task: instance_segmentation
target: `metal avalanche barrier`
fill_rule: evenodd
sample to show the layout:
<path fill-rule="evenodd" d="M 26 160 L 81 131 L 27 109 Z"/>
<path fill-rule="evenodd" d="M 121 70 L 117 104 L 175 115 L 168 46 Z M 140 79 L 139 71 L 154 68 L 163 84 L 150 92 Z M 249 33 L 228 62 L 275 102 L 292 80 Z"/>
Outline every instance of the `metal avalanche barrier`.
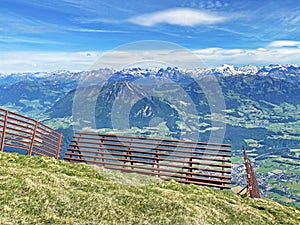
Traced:
<path fill-rule="evenodd" d="M 123 136 L 111 134 L 101 134 L 90 132 L 76 132 L 65 154 L 64 159 L 70 162 L 83 162 L 89 164 L 94 164 L 109 169 L 118 170 L 123 172 L 138 173 L 149 175 L 156 176 L 164 180 L 174 180 L 181 183 L 193 184 L 225 189 L 230 189 L 231 179 L 231 144 L 226 144 L 208 143 L 156 138 L 129 136 Z M 0 151 L 17 152 L 29 155 L 38 155 L 50 157 L 59 158 L 63 138 L 62 134 L 41 123 L 36 120 L 0 108 Z"/>
<path fill-rule="evenodd" d="M 81 162 L 98 165 L 108 169 L 119 170 L 125 172 L 139 173 L 156 176 L 164 180 L 168 180 L 172 179 L 178 182 L 192 184 L 208 186 L 223 189 L 229 189 L 231 182 L 231 145 L 227 144 L 222 144 L 164 139 L 115 135 L 111 134 L 101 134 L 89 132 L 76 132 L 70 145 L 65 154 L 64 159 L 71 162 Z"/>
<path fill-rule="evenodd" d="M 33 119 L 2 109 L 0 109 L 0 147 L 0 151 L 14 151 L 31 155 L 38 155 L 52 157 L 58 159 L 60 154 L 63 136 L 64 135 Z"/>

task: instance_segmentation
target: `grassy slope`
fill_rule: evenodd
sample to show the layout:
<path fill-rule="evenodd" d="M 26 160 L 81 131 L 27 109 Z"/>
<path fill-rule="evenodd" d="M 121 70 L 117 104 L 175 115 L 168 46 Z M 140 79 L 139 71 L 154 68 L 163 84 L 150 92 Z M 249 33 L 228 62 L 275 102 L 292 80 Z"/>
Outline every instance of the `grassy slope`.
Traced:
<path fill-rule="evenodd" d="M 66 162 L 42 157 L 30 157 L 22 155 L 7 153 L 0 153 L 0 224 L 231 224 L 299 224 L 300 218 L 300 211 L 295 208 L 282 205 L 266 199 L 255 199 L 241 198 L 227 191 L 215 191 L 207 188 L 191 185 L 180 184 L 173 182 L 162 182 L 152 177 L 108 171 L 98 167 L 79 164 L 70 164 Z"/>

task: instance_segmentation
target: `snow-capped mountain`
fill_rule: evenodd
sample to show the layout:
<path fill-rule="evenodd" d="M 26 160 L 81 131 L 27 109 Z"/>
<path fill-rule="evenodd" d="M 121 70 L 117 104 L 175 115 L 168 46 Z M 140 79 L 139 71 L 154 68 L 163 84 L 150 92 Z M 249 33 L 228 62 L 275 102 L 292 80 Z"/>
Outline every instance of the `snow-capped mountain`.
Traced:
<path fill-rule="evenodd" d="M 99 82 L 104 81 L 113 82 L 121 80 L 135 81 L 139 80 L 142 84 L 144 79 L 147 79 L 147 82 L 152 79 L 157 81 L 166 82 L 171 80 L 180 83 L 190 83 L 197 79 L 207 76 L 218 76 L 222 77 L 235 76 L 268 76 L 274 79 L 286 80 L 286 81 L 300 84 L 300 67 L 294 64 L 280 65 L 271 65 L 259 67 L 250 65 L 239 67 L 225 64 L 215 68 L 205 68 L 189 70 L 184 68 L 156 68 L 156 67 L 144 69 L 140 68 L 127 68 L 119 70 L 107 68 L 91 71 L 74 72 L 68 71 L 41 72 L 29 73 L 0 74 L 0 86 L 10 84 L 22 81 L 35 81 L 36 79 L 80 81 L 81 80 L 89 80 L 92 82 Z"/>
<path fill-rule="evenodd" d="M 213 73 L 215 75 L 225 76 L 240 75 L 254 75 L 258 72 L 259 68 L 255 66 L 251 65 L 240 67 L 236 67 L 232 65 L 231 65 L 223 64 L 225 65 L 208 70 L 208 71 Z"/>

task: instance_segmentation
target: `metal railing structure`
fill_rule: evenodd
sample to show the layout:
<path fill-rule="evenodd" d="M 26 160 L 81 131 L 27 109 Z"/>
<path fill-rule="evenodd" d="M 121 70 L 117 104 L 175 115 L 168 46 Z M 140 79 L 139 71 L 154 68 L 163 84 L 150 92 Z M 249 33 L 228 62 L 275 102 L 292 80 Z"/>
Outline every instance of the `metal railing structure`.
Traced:
<path fill-rule="evenodd" d="M 156 176 L 164 180 L 168 180 L 172 179 L 178 182 L 192 184 L 208 186 L 223 189 L 230 189 L 231 177 L 231 145 L 227 144 L 221 144 L 164 139 L 127 136 L 122 136 L 110 134 L 101 134 L 89 132 L 76 132 L 70 145 L 65 154 L 64 159 L 71 162 L 83 162 L 98 165 L 108 169 L 151 175 Z"/>
<path fill-rule="evenodd" d="M 61 145 L 63 137 L 63 134 L 62 134 L 39 122 L 33 119 L 2 109 L 0 109 L 0 151 L 25 151 L 26 154 L 31 155 L 38 155 L 52 157 L 58 159 L 61 149 Z"/>
<path fill-rule="evenodd" d="M 242 146 L 243 150 L 244 157 L 245 167 L 247 178 L 247 186 L 246 186 L 248 191 L 251 198 L 260 198 L 260 194 L 257 180 L 256 179 L 256 178 L 253 167 L 249 158 L 248 157 L 244 145 L 243 147 Z"/>

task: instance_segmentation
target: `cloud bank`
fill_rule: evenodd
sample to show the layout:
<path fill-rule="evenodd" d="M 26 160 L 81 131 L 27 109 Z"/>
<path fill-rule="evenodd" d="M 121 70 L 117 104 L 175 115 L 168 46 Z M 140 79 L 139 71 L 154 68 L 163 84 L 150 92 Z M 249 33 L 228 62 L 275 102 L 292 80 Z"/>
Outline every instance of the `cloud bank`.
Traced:
<path fill-rule="evenodd" d="M 293 47 L 300 48 L 300 41 L 283 40 L 282 40 L 276 40 L 278 41 L 274 41 L 269 44 L 269 47 L 272 48 L 287 47 Z"/>
<path fill-rule="evenodd" d="M 199 25 L 206 25 L 220 23 L 225 21 L 226 19 L 225 17 L 216 14 L 198 10 L 189 8 L 174 8 L 172 9 L 165 10 L 152 13 L 139 15 L 128 19 L 128 23 L 129 22 L 143 26 L 153 26 L 159 24 L 168 24 L 182 26 L 187 26 L 191 27 Z"/>
<path fill-rule="evenodd" d="M 138 60 L 142 57 L 145 61 L 151 61 L 153 54 L 159 55 L 163 61 L 164 57 L 170 61 L 170 59 L 174 62 L 174 66 L 193 68 L 203 67 L 203 64 L 199 65 L 199 62 L 203 62 L 207 67 L 216 67 L 225 64 L 232 64 L 238 66 L 248 65 L 250 64 L 258 66 L 273 64 L 300 64 L 300 42 L 289 40 L 278 40 L 270 43 L 264 47 L 253 49 L 235 49 L 209 48 L 193 50 L 189 54 L 181 55 L 170 50 L 158 50 L 115 52 L 111 58 L 107 58 L 102 67 L 115 67 L 125 62 L 129 58 L 134 59 L 136 56 Z M 87 70 L 103 55 L 103 52 L 0 52 L 0 58 L 1 62 L 0 73 L 26 72 L 66 70 L 76 71 Z M 200 60 L 192 61 L 190 55 L 195 54 Z M 137 62 L 141 64 L 144 62 Z"/>

